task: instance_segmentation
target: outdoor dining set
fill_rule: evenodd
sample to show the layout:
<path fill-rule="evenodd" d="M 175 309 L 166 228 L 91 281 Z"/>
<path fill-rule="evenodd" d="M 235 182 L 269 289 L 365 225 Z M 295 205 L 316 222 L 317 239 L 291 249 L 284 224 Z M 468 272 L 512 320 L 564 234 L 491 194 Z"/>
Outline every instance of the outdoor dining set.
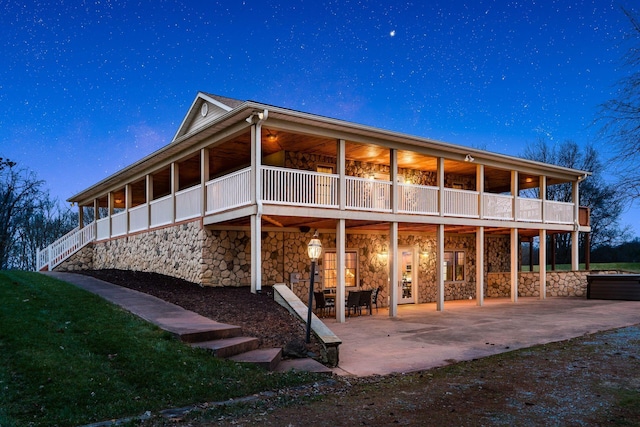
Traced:
<path fill-rule="evenodd" d="M 349 291 L 345 300 L 346 313 L 350 318 L 352 311 L 354 315 L 361 315 L 363 308 L 369 310 L 369 315 L 372 315 L 372 306 L 376 306 L 376 312 L 378 309 L 378 297 L 381 287 L 372 289 L 355 291 Z M 320 317 L 330 316 L 332 312 L 335 313 L 335 293 L 323 291 L 314 292 L 315 308 L 316 315 Z"/>

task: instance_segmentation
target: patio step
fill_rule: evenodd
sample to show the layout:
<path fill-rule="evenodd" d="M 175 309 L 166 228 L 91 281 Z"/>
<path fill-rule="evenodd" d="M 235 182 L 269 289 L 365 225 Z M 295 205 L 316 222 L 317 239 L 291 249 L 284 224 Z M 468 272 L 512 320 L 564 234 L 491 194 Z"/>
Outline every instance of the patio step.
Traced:
<path fill-rule="evenodd" d="M 333 375 L 333 371 L 329 368 L 313 359 L 309 358 L 304 358 L 300 359 L 294 359 L 284 360 L 279 363 L 275 370 L 277 372 L 286 372 L 291 370 L 303 372 L 311 372 L 331 376 Z"/>
<path fill-rule="evenodd" d="M 255 364 L 269 371 L 274 371 L 281 362 L 282 352 L 282 348 L 264 348 L 250 351 L 230 357 L 228 359 L 237 362 Z"/>
<path fill-rule="evenodd" d="M 206 349 L 212 352 L 215 357 L 226 358 L 242 353 L 257 349 L 259 345 L 259 341 L 257 338 L 241 336 L 237 337 L 226 338 L 202 342 L 191 343 L 191 346 Z"/>
<path fill-rule="evenodd" d="M 187 343 L 196 343 L 236 337 L 240 336 L 243 330 L 238 326 L 215 322 L 211 322 L 201 326 L 189 326 L 172 330 L 172 328 L 165 328 L 179 336 L 180 340 Z"/>

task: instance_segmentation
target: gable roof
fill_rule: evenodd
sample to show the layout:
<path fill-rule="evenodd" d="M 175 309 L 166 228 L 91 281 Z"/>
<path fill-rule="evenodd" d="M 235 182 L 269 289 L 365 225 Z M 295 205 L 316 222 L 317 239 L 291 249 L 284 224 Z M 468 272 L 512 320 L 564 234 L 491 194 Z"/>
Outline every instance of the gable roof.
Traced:
<path fill-rule="evenodd" d="M 172 143 L 178 139 L 190 133 L 195 132 L 226 113 L 243 104 L 243 101 L 211 94 L 204 92 L 198 92 L 198 93 L 172 140 Z"/>

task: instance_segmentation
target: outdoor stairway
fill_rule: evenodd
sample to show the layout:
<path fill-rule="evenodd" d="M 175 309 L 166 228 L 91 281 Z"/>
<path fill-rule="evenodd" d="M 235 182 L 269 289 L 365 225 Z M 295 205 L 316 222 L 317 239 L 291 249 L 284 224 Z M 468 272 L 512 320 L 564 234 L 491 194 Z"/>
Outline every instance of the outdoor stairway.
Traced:
<path fill-rule="evenodd" d="M 331 369 L 310 358 L 282 360 L 283 352 L 281 348 L 258 348 L 260 342 L 257 338 L 242 336 L 240 328 L 232 325 L 227 325 L 229 329 L 218 328 L 214 331 L 202 331 L 198 334 L 194 333 L 179 337 L 182 341 L 187 342 L 193 347 L 202 348 L 210 351 L 215 357 L 224 358 L 241 363 L 252 363 L 270 371 L 286 372 L 290 369 L 332 375 Z M 197 340 L 198 336 L 210 338 L 202 341 Z M 221 338 L 209 339 L 217 334 Z"/>
<path fill-rule="evenodd" d="M 210 350 L 215 357 L 226 358 L 238 362 L 253 363 L 270 370 L 285 371 L 292 369 L 333 375 L 331 370 L 313 359 L 302 359 L 282 360 L 282 349 L 258 349 L 259 343 L 258 338 L 242 336 L 242 329 L 237 326 L 218 322 L 150 295 L 79 274 L 60 272 L 46 272 L 45 274 L 73 284 L 97 295 L 113 303 L 170 333 L 189 345 Z"/>

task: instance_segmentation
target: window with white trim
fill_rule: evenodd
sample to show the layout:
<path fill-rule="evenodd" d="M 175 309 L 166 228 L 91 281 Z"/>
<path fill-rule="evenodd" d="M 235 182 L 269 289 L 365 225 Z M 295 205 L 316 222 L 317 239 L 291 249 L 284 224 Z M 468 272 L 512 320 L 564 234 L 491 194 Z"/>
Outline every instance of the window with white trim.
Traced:
<path fill-rule="evenodd" d="M 337 255 L 335 251 L 329 251 L 324 252 L 323 263 L 324 272 L 323 276 L 324 280 L 324 289 L 335 289 L 337 286 Z M 345 250 L 345 287 L 356 287 L 358 282 L 358 255 L 357 250 Z"/>
<path fill-rule="evenodd" d="M 465 251 L 444 251 L 444 265 L 443 272 L 445 281 L 465 281 L 465 270 L 464 266 L 465 260 Z"/>

